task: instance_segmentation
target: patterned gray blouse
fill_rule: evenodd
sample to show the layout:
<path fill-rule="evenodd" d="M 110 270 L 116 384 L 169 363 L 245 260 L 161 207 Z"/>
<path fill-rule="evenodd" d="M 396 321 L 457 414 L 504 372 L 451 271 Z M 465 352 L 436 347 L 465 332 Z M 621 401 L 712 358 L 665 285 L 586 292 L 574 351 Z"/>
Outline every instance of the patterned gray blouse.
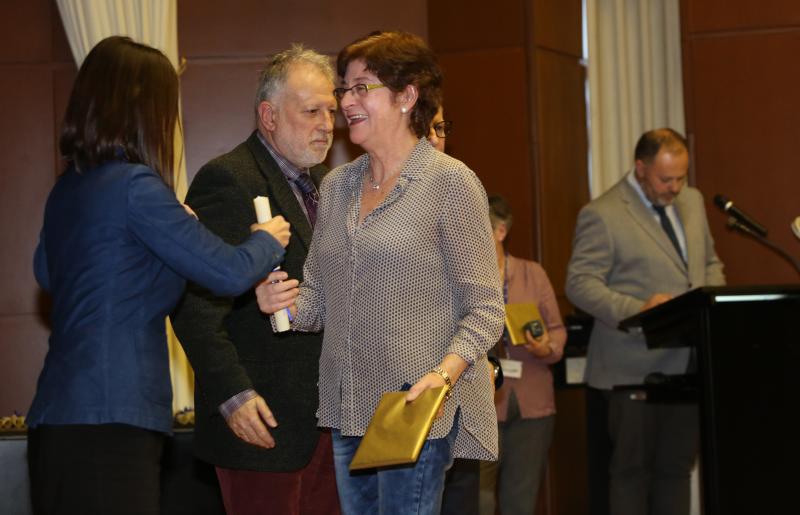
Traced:
<path fill-rule="evenodd" d="M 453 424 L 457 406 L 462 408 L 454 454 L 459 457 L 495 459 L 497 454 L 497 425 L 485 352 L 501 337 L 504 317 L 502 290 L 497 267 L 485 192 L 477 176 L 461 162 L 433 149 L 426 139 L 420 139 L 404 166 L 391 193 L 358 225 L 362 183 L 369 166 L 368 154 L 330 172 L 322 184 L 318 221 L 305 266 L 294 329 L 312 331 L 325 330 L 320 366 L 318 425 L 340 429 L 343 435 L 362 436 L 382 394 L 414 383 L 440 363 L 446 353 L 456 353 L 470 364 L 455 386 L 453 397 L 446 404 L 445 415 L 434 423 L 430 438 L 445 437 Z"/>

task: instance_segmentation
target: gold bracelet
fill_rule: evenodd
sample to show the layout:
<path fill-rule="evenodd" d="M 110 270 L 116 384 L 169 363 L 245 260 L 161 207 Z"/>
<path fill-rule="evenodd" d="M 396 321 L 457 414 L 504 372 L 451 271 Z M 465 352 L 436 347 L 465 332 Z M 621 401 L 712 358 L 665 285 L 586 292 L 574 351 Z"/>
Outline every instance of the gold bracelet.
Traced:
<path fill-rule="evenodd" d="M 447 371 L 440 366 L 437 366 L 430 372 L 440 375 L 445 382 L 446 388 L 445 401 L 449 400 L 452 395 L 453 391 L 453 385 L 450 376 Z"/>

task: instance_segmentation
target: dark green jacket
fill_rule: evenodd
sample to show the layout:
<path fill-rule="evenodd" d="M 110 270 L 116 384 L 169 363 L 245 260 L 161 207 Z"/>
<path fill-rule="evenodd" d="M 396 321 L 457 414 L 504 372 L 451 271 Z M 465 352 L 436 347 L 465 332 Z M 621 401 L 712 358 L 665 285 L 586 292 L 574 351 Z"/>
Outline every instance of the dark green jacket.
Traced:
<path fill-rule="evenodd" d="M 195 372 L 195 401 L 196 407 L 195 452 L 200 459 L 227 468 L 269 471 L 290 471 L 302 468 L 309 462 L 318 440 L 316 413 L 318 402 L 318 366 L 322 340 L 322 333 L 272 333 L 268 318 L 259 311 L 253 289 L 235 298 L 218 297 L 191 283 L 183 300 L 172 316 L 174 328 Z M 282 267 L 293 278 L 302 279 L 302 269 L 312 237 L 312 230 L 288 182 L 271 156 L 254 132 L 247 141 L 202 167 L 189 188 L 187 202 L 194 210 L 202 223 L 229 243 L 237 244 L 245 240 L 256 217 L 252 199 L 260 195 L 269 197 L 273 216 L 282 215 L 291 225 L 292 235 Z M 264 398 L 278 421 L 278 427 L 270 430 L 276 442 L 276 448 L 266 450 L 243 442 L 232 433 L 218 409 L 219 405 L 234 395 L 251 387 Z M 312 179 L 318 184 L 327 168 L 320 166 L 311 169 Z"/>

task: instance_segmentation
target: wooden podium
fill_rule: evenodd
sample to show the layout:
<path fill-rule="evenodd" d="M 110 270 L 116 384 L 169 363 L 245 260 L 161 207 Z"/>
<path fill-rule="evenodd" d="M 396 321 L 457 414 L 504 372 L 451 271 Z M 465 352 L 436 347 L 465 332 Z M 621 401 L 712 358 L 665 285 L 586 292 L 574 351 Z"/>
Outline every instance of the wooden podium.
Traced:
<path fill-rule="evenodd" d="M 701 503 L 704 515 L 720 515 L 797 513 L 800 470 L 800 386 L 800 285 L 725 287 L 706 287 L 693 290 L 657 307 L 624 320 L 619 327 L 625 330 L 643 330 L 649 348 L 691 345 L 695 348 L 701 433 Z"/>

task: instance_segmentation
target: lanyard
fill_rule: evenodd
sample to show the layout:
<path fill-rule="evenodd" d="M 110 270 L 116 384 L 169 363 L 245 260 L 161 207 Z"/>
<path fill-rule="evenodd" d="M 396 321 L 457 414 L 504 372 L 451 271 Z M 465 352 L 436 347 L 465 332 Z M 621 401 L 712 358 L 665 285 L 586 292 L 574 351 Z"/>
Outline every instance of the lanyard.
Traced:
<path fill-rule="evenodd" d="M 508 292 L 509 285 L 508 284 L 508 260 L 509 256 L 507 250 L 504 254 L 503 286 L 503 290 L 504 304 L 508 304 L 509 295 Z M 510 337 L 508 332 L 508 328 L 504 326 L 502 340 L 506 356 L 510 358 L 510 352 L 511 346 Z"/>

